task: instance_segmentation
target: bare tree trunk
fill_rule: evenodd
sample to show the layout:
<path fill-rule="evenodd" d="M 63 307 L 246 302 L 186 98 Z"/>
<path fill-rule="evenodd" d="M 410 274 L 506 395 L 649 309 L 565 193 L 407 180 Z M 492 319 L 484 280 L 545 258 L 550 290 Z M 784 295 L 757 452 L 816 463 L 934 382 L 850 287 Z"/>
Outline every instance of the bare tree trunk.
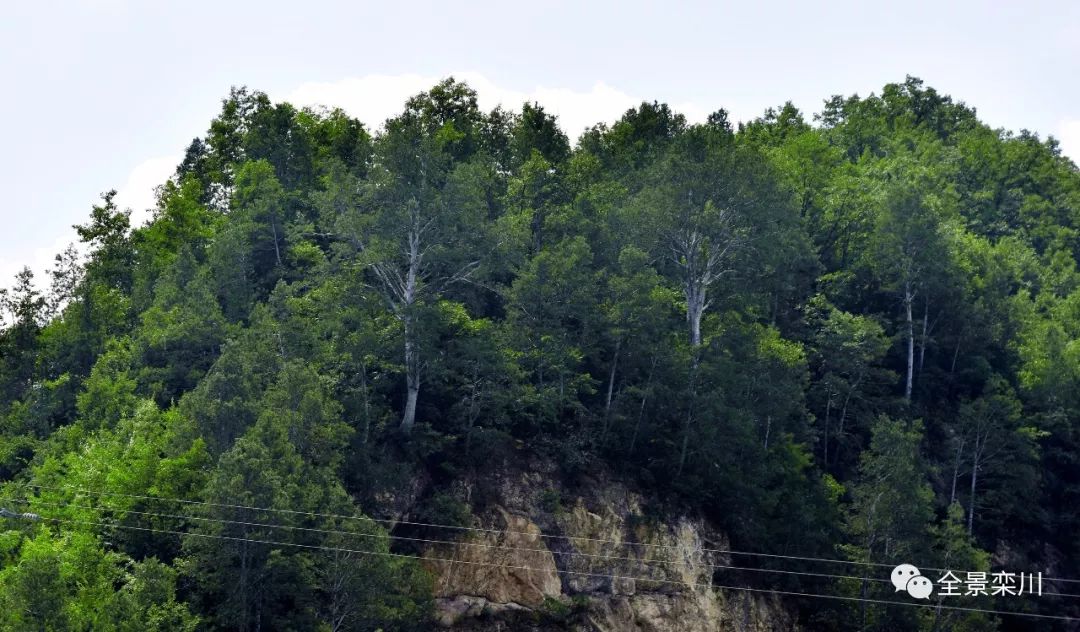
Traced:
<path fill-rule="evenodd" d="M 477 404 L 479 385 L 480 383 L 478 371 L 478 363 L 474 363 L 473 379 L 470 388 L 468 416 L 468 421 L 465 435 L 465 451 L 467 456 L 470 452 L 471 446 L 471 438 L 475 422 L 478 416 L 478 408 Z"/>
<path fill-rule="evenodd" d="M 325 572 L 320 573 L 322 581 L 322 587 L 327 596 L 324 618 L 328 621 L 331 627 L 331 632 L 338 632 L 345 629 L 345 623 L 354 612 L 357 606 L 346 590 L 346 586 L 351 568 L 355 567 L 355 561 L 351 559 L 351 554 L 347 553 L 343 554 L 336 552 L 333 557 Z"/>
<path fill-rule="evenodd" d="M 415 422 L 417 401 L 420 389 L 420 360 L 415 337 L 415 328 L 413 308 L 417 298 L 417 280 L 421 256 L 419 219 L 416 218 L 409 236 L 408 268 L 404 286 L 401 315 L 404 327 L 406 375 L 407 379 L 407 401 L 400 428 L 403 433 L 409 434 Z"/>
<path fill-rule="evenodd" d="M 955 373 L 960 349 L 962 340 L 962 332 L 958 334 L 951 362 L 947 384 L 947 397 L 952 397 L 955 387 Z"/>
<path fill-rule="evenodd" d="M 914 361 L 914 334 L 912 312 L 912 304 L 914 297 L 911 288 L 911 282 L 905 282 L 904 299 L 904 303 L 906 318 L 907 344 L 907 367 L 904 400 L 910 404 L 912 394 Z"/>
<path fill-rule="evenodd" d="M 406 406 L 400 428 L 406 434 L 410 433 L 415 421 L 416 410 L 419 391 L 419 387 L 418 380 L 413 379 L 409 379 Z"/>
<path fill-rule="evenodd" d="M 674 236 L 672 247 L 673 260 L 682 270 L 683 291 L 687 304 L 687 317 L 691 350 L 693 354 L 689 385 L 689 401 L 686 415 L 678 471 L 680 475 L 685 465 L 696 406 L 696 379 L 702 342 L 701 325 L 703 315 L 709 304 L 707 294 L 709 287 L 730 270 L 724 269 L 733 250 L 740 247 L 740 242 L 733 231 L 733 217 L 730 209 L 720 209 L 719 216 L 713 226 L 717 234 L 708 235 L 699 231 L 691 217 L 683 217 L 683 224 Z M 693 193 L 688 192 L 688 207 L 694 206 Z M 706 202 L 706 208 L 711 208 L 711 203 Z"/>
<path fill-rule="evenodd" d="M 959 470 L 963 451 L 966 441 L 966 436 L 961 438 L 955 457 L 952 478 L 950 500 L 950 505 L 956 501 L 956 496 L 957 484 L 959 476 Z"/>
<path fill-rule="evenodd" d="M 838 422 L 838 428 L 835 434 L 835 439 L 837 442 L 837 447 L 834 453 L 834 463 L 839 463 L 839 461 L 843 446 L 842 441 L 844 434 L 847 410 L 853 393 L 856 392 L 865 376 L 865 372 L 862 372 L 853 383 L 849 385 L 844 400 Z"/>
<path fill-rule="evenodd" d="M 276 223 L 277 222 L 271 219 L 271 225 L 273 237 L 275 255 L 277 264 L 279 267 L 282 263 L 281 255 L 278 241 L 278 237 Z"/>
<path fill-rule="evenodd" d="M 927 344 L 928 330 L 928 297 L 924 301 L 924 312 L 922 322 L 922 329 L 920 337 L 920 345 L 918 367 L 918 372 L 920 376 L 922 375 Z"/>
<path fill-rule="evenodd" d="M 705 306 L 705 293 L 703 288 L 697 288 L 695 281 L 688 281 L 686 293 L 687 303 L 687 315 L 690 332 L 690 338 L 691 346 L 697 348 L 701 343 L 701 321 Z"/>
<path fill-rule="evenodd" d="M 981 465 L 982 451 L 984 440 L 976 437 L 975 445 L 973 451 L 972 469 L 970 487 L 970 494 L 968 516 L 968 536 L 972 534 L 973 528 L 976 498 L 977 475 Z"/>
<path fill-rule="evenodd" d="M 609 373 L 605 405 L 604 418 L 601 439 L 602 444 L 606 438 L 606 435 L 609 429 L 610 417 L 613 395 L 613 391 L 622 341 L 620 337 L 617 341 Z"/>
<path fill-rule="evenodd" d="M 696 405 L 696 378 L 698 367 L 701 342 L 701 321 L 706 305 L 706 287 L 698 278 L 698 273 L 693 266 L 693 258 L 688 256 L 689 265 L 685 282 L 684 289 L 687 302 L 687 316 L 690 332 L 691 351 L 693 355 L 689 381 L 689 401 L 684 424 L 682 445 L 680 451 L 679 466 L 676 474 L 681 476 L 685 463 L 689 444 L 690 432 Z"/>
<path fill-rule="evenodd" d="M 406 434 L 410 433 L 415 421 L 416 409 L 420 385 L 418 354 L 411 336 L 410 317 L 406 317 L 405 352 L 407 387 L 407 398 L 406 405 L 400 428 Z"/>
<path fill-rule="evenodd" d="M 829 427 L 832 402 L 832 390 L 830 387 L 828 391 L 826 413 L 824 421 L 824 434 L 823 465 L 823 469 L 827 469 L 828 465 L 829 449 Z"/>
<path fill-rule="evenodd" d="M 417 402 L 421 384 L 420 373 L 420 363 L 419 352 L 414 338 L 415 334 L 413 319 L 413 314 L 406 312 L 403 316 L 405 342 L 404 343 L 407 389 L 407 397 L 405 409 L 400 427 L 401 431 L 406 434 L 410 433 L 415 421 Z"/>

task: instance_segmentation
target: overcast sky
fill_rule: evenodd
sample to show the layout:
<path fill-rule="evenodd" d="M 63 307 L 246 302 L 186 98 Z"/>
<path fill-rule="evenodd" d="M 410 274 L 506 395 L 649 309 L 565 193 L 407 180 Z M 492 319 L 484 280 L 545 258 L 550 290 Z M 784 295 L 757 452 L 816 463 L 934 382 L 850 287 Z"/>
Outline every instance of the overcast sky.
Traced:
<path fill-rule="evenodd" d="M 830 94 L 868 94 L 911 74 L 974 108 L 992 126 L 1056 136 L 1073 160 L 1080 160 L 1080 4 L 1071 2 L 935 2 L 871 3 L 865 1 L 656 3 L 622 2 L 277 2 L 142 2 L 123 0 L 7 2 L 0 23 L 0 118 L 5 126 L 0 162 L 4 228 L 0 233 L 0 288 L 26 263 L 41 272 L 74 236 L 71 224 L 83 221 L 100 192 L 116 187 L 120 203 L 141 211 L 153 203 L 152 189 L 171 174 L 188 142 L 205 131 L 231 84 L 264 90 L 275 100 L 342 106 L 373 128 L 398 110 L 406 97 L 451 74 L 471 82 L 485 107 L 536 100 L 557 113 L 572 138 L 590 123 L 612 120 L 643 99 L 666 101 L 695 120 L 722 106 L 742 121 L 789 99 L 807 113 L 815 113 Z"/>

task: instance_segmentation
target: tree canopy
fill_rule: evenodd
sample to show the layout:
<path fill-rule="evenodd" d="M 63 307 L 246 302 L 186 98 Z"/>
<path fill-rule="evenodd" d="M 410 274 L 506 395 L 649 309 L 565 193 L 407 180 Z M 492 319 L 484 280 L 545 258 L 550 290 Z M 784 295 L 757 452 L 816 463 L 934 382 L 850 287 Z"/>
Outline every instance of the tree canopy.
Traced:
<path fill-rule="evenodd" d="M 733 127 L 723 109 L 695 124 L 663 103 L 645 103 L 571 141 L 541 104 L 483 112 L 471 87 L 451 78 L 408 100 L 401 113 L 375 128 L 336 109 L 299 109 L 247 88 L 232 89 L 205 136 L 193 140 L 146 224 L 135 227 L 110 190 L 76 230 L 84 247 L 59 253 L 46 288 L 26 269 L 0 298 L 0 505 L 56 519 L 32 523 L 0 518 L 0 630 L 426 630 L 431 624 L 431 579 L 372 516 L 384 498 L 424 474 L 437 490 L 451 490 L 456 471 L 493 468 L 502 454 L 523 449 L 552 459 L 569 480 L 599 462 L 647 491 L 660 511 L 693 508 L 728 534 L 735 549 L 889 564 L 915 559 L 984 571 L 991 562 L 1062 577 L 1080 576 L 1080 179 L 1080 172 L 1051 139 L 989 128 L 968 107 L 910 77 L 869 96 L 833 96 L 811 117 L 786 104 Z M 1022 629 L 1012 618 L 920 612 L 877 604 L 791 600 L 806 629 Z M 871 599 L 891 594 L 868 579 L 787 578 L 780 584 L 766 576 L 749 578 L 752 586 Z M 1043 613 L 1078 615 L 1076 603 L 1051 596 L 1032 607 Z M 455 520 L 451 504 L 436 504 L 435 519 Z M 1002 600 L 973 604 L 1000 610 L 1021 607 Z"/>

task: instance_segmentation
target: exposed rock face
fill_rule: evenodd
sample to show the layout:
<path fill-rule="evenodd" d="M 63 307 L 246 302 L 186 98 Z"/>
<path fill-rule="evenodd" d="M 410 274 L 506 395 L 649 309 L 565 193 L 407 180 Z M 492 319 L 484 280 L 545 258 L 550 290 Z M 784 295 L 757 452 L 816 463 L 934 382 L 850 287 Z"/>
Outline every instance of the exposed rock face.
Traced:
<path fill-rule="evenodd" d="M 478 513 L 475 529 L 451 545 L 432 545 L 425 551 L 426 565 L 434 572 L 438 623 L 443 627 L 456 630 L 494 631 L 511 630 L 602 632 L 627 631 L 656 632 L 687 632 L 796 630 L 791 616 L 775 598 L 737 591 L 723 592 L 710 589 L 715 566 L 731 564 L 727 557 L 709 550 L 727 548 L 727 540 L 701 520 L 688 516 L 665 522 L 647 518 L 642 496 L 601 474 L 571 493 L 560 483 L 550 463 L 533 458 L 515 467 L 506 466 L 481 481 L 462 481 L 456 493 L 463 500 L 472 503 Z"/>
<path fill-rule="evenodd" d="M 563 590 L 554 557 L 539 534 L 540 528 L 527 518 L 509 514 L 500 507 L 495 507 L 500 514 L 504 532 L 479 532 L 453 547 L 441 546 L 430 550 L 428 564 L 437 578 L 435 588 L 437 597 L 449 597 L 467 595 L 499 604 L 513 603 L 535 608 L 543 604 L 545 598 L 558 597 Z"/>

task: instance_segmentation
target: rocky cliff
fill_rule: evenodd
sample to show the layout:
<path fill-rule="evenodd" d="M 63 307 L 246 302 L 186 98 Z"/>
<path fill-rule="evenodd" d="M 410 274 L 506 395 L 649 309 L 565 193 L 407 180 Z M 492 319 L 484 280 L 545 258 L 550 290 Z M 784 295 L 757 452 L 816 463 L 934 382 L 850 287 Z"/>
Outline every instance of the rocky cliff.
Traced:
<path fill-rule="evenodd" d="M 536 457 L 490 469 L 481 476 L 460 478 L 450 493 L 474 511 L 469 527 L 458 531 L 451 544 L 427 544 L 424 549 L 425 564 L 434 574 L 437 620 L 444 629 L 477 631 L 536 630 L 678 632 L 796 630 L 792 617 L 776 598 L 754 593 L 710 589 L 715 567 L 731 564 L 727 557 L 711 550 L 727 548 L 727 539 L 701 518 L 687 515 L 662 519 L 649 516 L 644 495 L 603 472 L 595 472 L 571 488 L 561 481 L 552 463 Z"/>

